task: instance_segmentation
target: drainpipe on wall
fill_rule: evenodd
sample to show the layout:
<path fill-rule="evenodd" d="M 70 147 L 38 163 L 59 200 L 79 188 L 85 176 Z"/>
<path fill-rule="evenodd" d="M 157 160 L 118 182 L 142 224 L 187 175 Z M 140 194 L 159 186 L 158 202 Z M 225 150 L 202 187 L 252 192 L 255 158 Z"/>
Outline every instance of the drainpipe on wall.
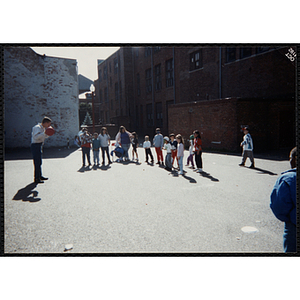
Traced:
<path fill-rule="evenodd" d="M 153 47 L 151 47 L 151 67 L 152 83 L 152 110 L 153 124 L 153 128 L 155 123 L 154 120 L 155 120 L 154 115 L 154 100 L 155 102 L 154 97 L 154 77 L 153 62 Z"/>
<path fill-rule="evenodd" d="M 174 105 L 176 102 L 176 97 L 175 82 L 175 47 L 173 47 L 173 91 Z"/>
<path fill-rule="evenodd" d="M 223 98 L 222 97 L 222 49 L 223 48 L 219 47 L 219 99 Z"/>

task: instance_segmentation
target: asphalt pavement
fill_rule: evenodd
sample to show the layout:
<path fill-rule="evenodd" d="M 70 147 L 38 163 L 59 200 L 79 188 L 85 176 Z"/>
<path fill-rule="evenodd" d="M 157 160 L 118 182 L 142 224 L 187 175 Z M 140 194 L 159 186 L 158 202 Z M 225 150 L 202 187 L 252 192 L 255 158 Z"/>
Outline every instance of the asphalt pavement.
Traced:
<path fill-rule="evenodd" d="M 180 175 L 176 172 L 168 172 L 156 164 L 152 165 L 145 163 L 144 149 L 138 148 L 140 161 L 119 163 L 115 162 L 109 166 L 82 168 L 81 149 L 55 149 L 46 149 L 42 167 L 44 176 L 50 179 L 43 184 L 35 185 L 33 181 L 33 163 L 29 156 L 16 156 L 5 160 L 5 225 L 5 253 L 63 253 L 67 254 L 92 253 L 137 253 L 171 254 L 196 253 L 283 253 L 282 242 L 283 224 L 275 218 L 269 207 L 269 199 L 274 183 L 281 172 L 289 169 L 289 160 L 255 159 L 256 169 L 249 169 L 250 161 L 246 161 L 246 167 L 238 167 L 242 156 L 211 153 L 203 152 L 203 173 L 196 173 L 191 169 L 184 166 L 185 176 Z M 187 159 L 188 151 L 184 152 L 184 165 Z M 156 153 L 152 147 L 152 152 L 156 161 Z"/>

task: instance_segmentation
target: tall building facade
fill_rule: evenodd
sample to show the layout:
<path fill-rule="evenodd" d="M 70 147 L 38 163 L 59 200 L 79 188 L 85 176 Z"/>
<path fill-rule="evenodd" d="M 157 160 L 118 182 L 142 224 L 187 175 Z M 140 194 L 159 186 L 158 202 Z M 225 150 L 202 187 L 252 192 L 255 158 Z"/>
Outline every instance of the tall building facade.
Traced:
<path fill-rule="evenodd" d="M 218 105 L 217 100 L 230 98 L 243 100 L 253 104 L 258 101 L 280 102 L 281 108 L 279 114 L 284 115 L 281 128 L 290 131 L 296 122 L 287 120 L 294 118 L 293 113 L 295 97 L 295 62 L 286 57 L 290 47 L 286 46 L 267 47 L 249 46 L 239 47 L 235 45 L 228 47 L 194 45 L 196 46 L 122 47 L 98 66 L 99 77 L 96 83 L 96 95 L 100 104 L 100 113 L 103 123 L 114 123 L 118 126 L 123 124 L 130 130 L 136 131 L 141 135 L 147 134 L 153 136 L 156 127 L 160 127 L 164 134 L 170 134 L 169 130 L 180 132 L 179 124 L 184 124 L 186 120 L 175 120 L 178 125 L 174 126 L 175 118 L 191 118 L 191 115 L 182 115 L 175 112 L 175 108 L 182 112 L 189 103 L 208 101 L 208 105 L 212 108 Z M 263 125 L 263 121 L 267 117 L 259 114 L 253 114 L 253 118 L 244 118 L 250 123 Z M 268 120 L 276 125 L 276 114 L 270 113 L 264 105 L 264 113 L 272 116 Z M 209 120 L 210 127 L 218 127 L 220 122 Z M 235 130 L 240 127 L 243 117 L 236 120 Z M 205 109 L 204 116 L 208 121 L 210 117 Z M 182 131 L 190 132 L 193 128 L 182 128 Z M 244 113 L 239 105 L 239 116 Z M 295 138 L 291 136 L 290 143 Z M 198 111 L 202 106 L 197 106 Z"/>

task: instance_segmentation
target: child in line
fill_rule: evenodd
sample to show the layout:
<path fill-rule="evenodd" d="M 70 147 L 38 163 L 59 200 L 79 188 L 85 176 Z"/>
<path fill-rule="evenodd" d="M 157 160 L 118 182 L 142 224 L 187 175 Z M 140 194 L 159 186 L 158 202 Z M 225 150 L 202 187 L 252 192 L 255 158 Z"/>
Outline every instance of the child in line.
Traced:
<path fill-rule="evenodd" d="M 178 141 L 177 150 L 177 155 L 179 167 L 180 170 L 179 175 L 183 175 L 183 164 L 184 150 L 183 139 L 181 135 L 179 133 L 176 137 L 177 143 Z"/>
<path fill-rule="evenodd" d="M 202 158 L 202 142 L 200 134 L 201 133 L 197 130 L 196 129 L 193 133 L 194 137 L 194 147 L 195 159 L 197 168 L 194 171 L 198 173 L 199 173 L 203 172 L 202 167 L 203 167 Z"/>
<path fill-rule="evenodd" d="M 116 162 L 120 162 L 123 161 L 123 157 L 124 153 L 125 152 L 123 148 L 122 149 L 118 143 L 115 144 L 115 149 L 111 151 L 111 156 L 113 156 L 115 154 L 117 158 Z"/>
<path fill-rule="evenodd" d="M 84 127 L 83 132 L 80 136 L 81 147 L 82 151 L 82 159 L 83 163 L 82 167 L 85 167 L 85 160 L 87 157 L 88 165 L 89 166 L 91 166 L 90 157 L 90 152 L 92 140 L 92 136 L 88 131 L 86 127 L 85 129 Z"/>
<path fill-rule="evenodd" d="M 187 159 L 187 163 L 186 166 L 189 166 L 190 161 L 191 163 L 191 168 L 194 169 L 195 169 L 193 159 L 193 154 L 194 156 L 193 149 L 194 144 L 193 146 L 194 137 L 192 134 L 189 139 L 190 146 L 189 147 L 189 155 Z"/>
<path fill-rule="evenodd" d="M 157 155 L 157 160 L 158 160 L 157 164 L 161 164 L 164 165 L 163 160 L 163 158 L 162 149 L 164 145 L 163 136 L 160 132 L 160 128 L 156 128 L 156 135 L 154 137 L 153 141 L 153 145 L 155 148 Z"/>
<path fill-rule="evenodd" d="M 166 164 L 165 169 L 168 171 L 172 171 L 172 165 L 171 156 L 172 154 L 171 149 L 171 145 L 169 141 L 169 137 L 165 136 L 164 139 L 164 149 L 167 150 L 167 153 L 165 157 L 165 166 Z"/>
<path fill-rule="evenodd" d="M 177 146 L 178 144 L 176 139 L 175 141 L 175 134 L 173 133 L 171 134 L 170 135 L 170 143 L 171 147 L 172 167 L 174 166 L 175 158 L 177 161 L 177 167 L 179 167 L 177 155 Z"/>
<path fill-rule="evenodd" d="M 92 146 L 94 162 L 94 166 L 99 166 L 99 159 L 100 145 L 100 141 L 98 139 L 98 133 L 95 132 L 93 135 Z"/>
<path fill-rule="evenodd" d="M 143 144 L 143 148 L 145 149 L 145 154 L 146 160 L 144 161 L 148 163 L 148 156 L 150 156 L 152 165 L 154 161 L 153 156 L 151 150 L 151 142 L 149 140 L 149 136 L 145 136 L 145 140 Z"/>
<path fill-rule="evenodd" d="M 242 162 L 238 165 L 240 166 L 244 166 L 246 161 L 246 160 L 248 156 L 251 162 L 250 168 L 255 168 L 254 164 L 253 149 L 253 143 L 251 135 L 250 135 L 248 126 L 247 126 L 243 128 L 244 135 L 243 142 L 241 142 L 240 146 L 243 147 Z"/>
<path fill-rule="evenodd" d="M 137 163 L 139 161 L 138 156 L 137 150 L 138 144 L 138 140 L 136 132 L 133 132 L 132 135 L 133 136 L 131 140 L 133 150 L 132 148 L 132 161 L 134 161 L 134 154 L 136 154 L 136 159 Z"/>

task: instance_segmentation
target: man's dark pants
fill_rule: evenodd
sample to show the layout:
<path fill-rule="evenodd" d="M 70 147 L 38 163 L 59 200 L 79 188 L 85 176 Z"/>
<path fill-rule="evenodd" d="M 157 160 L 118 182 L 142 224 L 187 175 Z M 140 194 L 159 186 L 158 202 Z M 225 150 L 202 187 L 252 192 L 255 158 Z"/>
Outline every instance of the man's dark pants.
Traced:
<path fill-rule="evenodd" d="M 34 168 L 34 180 L 36 181 L 40 180 L 40 179 L 42 175 L 41 167 L 42 163 L 42 143 L 32 143 L 31 146 L 31 150 L 33 158 Z"/>

